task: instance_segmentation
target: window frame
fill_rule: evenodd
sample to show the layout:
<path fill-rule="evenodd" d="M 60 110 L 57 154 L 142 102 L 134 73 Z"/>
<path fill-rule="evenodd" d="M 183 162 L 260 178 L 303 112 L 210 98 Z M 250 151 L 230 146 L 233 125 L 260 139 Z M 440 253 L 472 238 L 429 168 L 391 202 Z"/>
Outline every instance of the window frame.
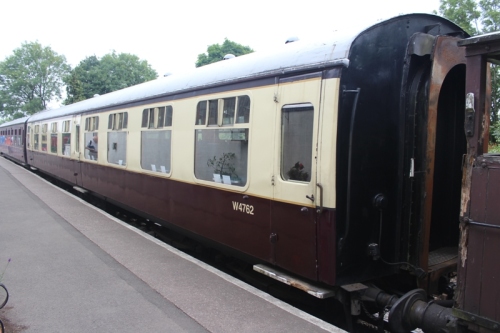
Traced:
<path fill-rule="evenodd" d="M 214 96 L 208 96 L 199 100 L 196 104 L 195 114 L 193 174 L 196 183 L 230 188 L 236 191 L 244 191 L 249 187 L 250 181 L 250 157 L 251 145 L 250 141 L 251 123 L 250 116 L 253 106 L 251 93 L 248 91 L 241 91 L 237 93 Z M 240 157 L 234 162 L 233 171 L 229 170 L 225 172 L 221 169 L 216 167 L 219 158 L 224 159 L 225 155 L 234 155 L 233 149 L 240 149 L 246 153 L 244 157 Z M 220 153 L 215 158 L 211 158 L 212 162 L 205 160 L 208 156 L 205 156 L 203 144 L 204 131 L 217 131 L 217 133 L 207 133 L 210 140 L 221 140 L 221 145 L 214 148 L 215 154 Z M 239 104 L 242 98 L 247 101 L 247 116 L 244 122 L 238 122 L 237 119 L 239 113 L 238 106 L 243 104 Z M 246 142 L 246 146 L 234 146 L 234 148 L 226 147 L 228 142 L 233 142 L 240 141 Z M 233 111 L 226 112 L 227 101 L 235 101 L 232 103 Z M 235 178 L 230 174 L 226 178 L 226 182 L 221 175 L 228 172 L 234 172 Z M 222 151 L 218 152 L 217 149 L 229 149 L 227 153 Z M 230 135 L 230 139 L 226 140 L 221 138 Z M 210 103 L 212 103 L 212 114 L 210 114 Z M 239 174 L 242 167 L 245 174 Z M 220 171 L 219 177 L 214 176 Z M 210 145 L 210 141 L 205 142 Z"/>
<path fill-rule="evenodd" d="M 173 111 L 174 107 L 173 103 L 161 103 L 163 104 L 145 108 L 144 107 L 141 119 L 140 142 L 140 159 L 139 163 L 142 170 L 154 174 L 161 174 L 169 177 L 172 173 L 172 164 L 173 132 Z M 163 132 L 169 139 L 169 156 L 166 157 L 165 165 L 159 164 L 157 169 L 157 163 L 152 164 L 148 161 L 146 165 L 144 160 L 153 159 L 144 153 L 144 141 L 149 134 L 145 133 L 156 133 L 159 137 Z M 161 144 L 158 144 L 157 147 L 165 147 Z M 157 158 L 154 162 L 158 162 Z"/>
<path fill-rule="evenodd" d="M 303 102 L 305 103 L 292 103 L 283 105 L 280 111 L 280 164 L 280 179 L 286 182 L 290 182 L 311 183 L 314 171 L 313 167 L 314 165 L 314 150 L 313 143 L 314 145 L 315 122 L 314 123 L 315 111 L 313 103 Z M 292 160 L 285 156 L 286 152 L 289 151 L 284 145 L 287 141 L 285 139 L 285 126 L 283 121 L 285 112 L 311 112 L 310 115 L 310 138 L 307 138 L 308 142 L 303 145 L 308 151 L 301 157 L 308 157 L 309 171 L 306 170 L 302 171 L 305 167 L 303 163 L 304 160 L 295 162 L 296 158 Z M 289 145 L 295 147 L 293 150 L 297 151 L 297 144 L 291 144 Z M 300 128 L 304 129 L 303 122 L 301 122 Z M 305 177 L 308 173 L 307 180 L 299 179 Z M 302 137 L 300 141 L 304 141 Z"/>

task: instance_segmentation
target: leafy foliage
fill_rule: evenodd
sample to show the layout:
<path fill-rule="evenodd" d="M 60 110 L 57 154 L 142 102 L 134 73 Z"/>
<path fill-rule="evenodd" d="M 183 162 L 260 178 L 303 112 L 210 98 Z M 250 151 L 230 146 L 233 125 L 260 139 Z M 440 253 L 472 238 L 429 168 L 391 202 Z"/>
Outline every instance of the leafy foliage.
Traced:
<path fill-rule="evenodd" d="M 500 107 L 500 65 L 491 64 L 491 86 L 492 90 L 490 115 L 491 127 L 494 131 L 490 131 L 490 139 L 496 143 L 500 143 L 500 123 L 499 119 Z M 500 0 L 480 0 L 479 3 L 483 13 L 482 19 L 483 33 L 486 33 L 500 30 Z M 497 134 L 495 135 L 495 130 Z"/>
<path fill-rule="evenodd" d="M 482 32 L 484 33 L 496 31 L 500 30 L 500 0 L 480 0 L 479 4 L 482 10 L 482 23 L 483 27 Z"/>
<path fill-rule="evenodd" d="M 479 0 L 479 2 L 472 0 L 441 0 L 441 4 L 439 9 L 439 13 L 457 24 L 472 35 L 486 33 L 500 30 L 500 0 Z M 490 138 L 493 142 L 500 142 L 500 136 L 495 136 L 493 129 L 498 128 L 499 123 L 500 101 L 500 66 L 496 65 L 491 65 L 491 86 L 492 90 L 490 116 L 491 127 Z"/>
<path fill-rule="evenodd" d="M 439 8 L 439 12 L 443 17 L 447 18 L 455 23 L 461 27 L 472 36 L 478 34 L 479 30 L 478 26 L 481 13 L 477 8 L 477 3 L 473 0 L 441 0 L 441 4 Z"/>
<path fill-rule="evenodd" d="M 247 46 L 244 46 L 235 42 L 231 41 L 226 38 L 222 45 L 218 44 L 214 44 L 207 47 L 207 53 L 198 54 L 198 58 L 195 64 L 196 67 L 199 67 L 222 60 L 224 56 L 228 54 L 232 54 L 238 56 L 254 52 L 254 50 Z"/>
<path fill-rule="evenodd" d="M 223 153 L 221 157 L 218 158 L 215 156 L 207 161 L 207 166 L 211 167 L 214 169 L 213 173 L 218 174 L 222 177 L 224 175 L 228 175 L 234 178 L 239 179 L 238 175 L 235 173 L 236 169 L 234 165 L 234 161 L 236 157 L 235 153 Z"/>
<path fill-rule="evenodd" d="M 62 78 L 69 72 L 70 68 L 67 64 L 65 57 L 56 53 L 49 47 L 43 47 L 39 42 L 25 42 L 18 48 L 13 51 L 13 54 L 0 63 L 0 115 L 9 118 L 14 119 L 46 109 L 49 102 L 54 99 L 60 99 L 63 82 Z"/>
<path fill-rule="evenodd" d="M 158 74 L 145 60 L 141 60 L 135 55 L 124 53 L 117 54 L 113 52 L 98 59 L 95 55 L 86 58 L 79 63 L 64 79 L 66 84 L 67 96 L 64 104 L 70 104 L 93 97 L 96 94 L 102 95 L 114 91 L 145 82 L 157 78 Z"/>
<path fill-rule="evenodd" d="M 497 123 L 491 126 L 490 130 L 491 134 L 496 140 L 496 142 L 500 142 L 500 122 L 497 122 Z"/>

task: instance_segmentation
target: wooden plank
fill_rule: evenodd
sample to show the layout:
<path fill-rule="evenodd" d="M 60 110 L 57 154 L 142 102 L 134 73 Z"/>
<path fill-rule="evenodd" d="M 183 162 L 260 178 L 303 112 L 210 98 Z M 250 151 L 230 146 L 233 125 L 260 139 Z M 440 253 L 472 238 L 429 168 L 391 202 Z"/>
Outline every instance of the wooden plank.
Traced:
<path fill-rule="evenodd" d="M 486 218 L 486 223 L 500 226 L 500 169 L 496 169 L 490 168 L 489 171 L 487 195 Z M 496 165 L 500 167 L 500 164 Z M 498 262 L 500 263 L 500 259 Z"/>
<path fill-rule="evenodd" d="M 464 291 L 464 299 L 463 310 L 473 313 L 479 313 L 482 291 L 483 293 L 481 282 L 482 282 L 482 278 L 484 243 L 484 238 L 488 228 L 472 225 L 470 224 L 468 234 L 466 274 L 465 280 L 467 285 Z"/>
<path fill-rule="evenodd" d="M 484 234 L 484 250 L 482 259 L 481 290 L 480 308 L 478 314 L 483 317 L 489 318 L 500 322 L 500 290 L 498 286 L 500 282 L 500 260 L 498 257 L 500 253 L 500 229 L 485 228 L 488 229 Z"/>

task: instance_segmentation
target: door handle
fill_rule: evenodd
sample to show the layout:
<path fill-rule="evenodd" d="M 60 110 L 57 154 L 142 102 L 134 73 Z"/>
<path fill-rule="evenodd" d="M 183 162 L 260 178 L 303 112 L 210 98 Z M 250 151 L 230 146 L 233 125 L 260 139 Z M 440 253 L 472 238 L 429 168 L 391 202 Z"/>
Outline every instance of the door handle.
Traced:
<path fill-rule="evenodd" d="M 320 214 L 323 212 L 323 186 L 319 183 L 317 183 L 317 187 L 319 188 L 320 204 L 319 208 L 317 209 L 317 213 Z"/>

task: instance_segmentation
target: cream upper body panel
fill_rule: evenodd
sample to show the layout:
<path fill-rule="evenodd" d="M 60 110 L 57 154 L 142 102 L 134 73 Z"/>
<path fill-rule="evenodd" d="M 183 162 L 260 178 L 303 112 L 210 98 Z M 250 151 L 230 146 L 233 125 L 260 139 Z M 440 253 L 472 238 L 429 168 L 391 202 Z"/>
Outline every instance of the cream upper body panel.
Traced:
<path fill-rule="evenodd" d="M 126 169 L 131 172 L 143 173 L 202 186 L 208 186 L 291 203 L 304 201 L 302 195 L 296 198 L 290 193 L 276 191 L 275 182 L 284 182 L 276 166 L 280 161 L 280 114 L 283 104 L 281 99 L 286 97 L 286 103 L 311 103 L 317 111 L 315 118 L 313 160 L 315 164 L 312 171 L 315 181 L 330 189 L 324 193 L 323 206 L 333 208 L 335 205 L 335 148 L 339 78 L 323 79 L 317 78 L 285 83 L 280 87 L 276 84 L 246 89 L 216 93 L 171 101 L 159 102 L 98 113 L 84 114 L 81 119 L 80 147 L 85 147 L 85 123 L 87 118 L 99 117 L 99 124 L 97 132 L 99 136 L 99 157 L 96 161 L 84 160 L 87 162 L 103 164 L 112 167 Z M 248 96 L 250 100 L 250 115 L 248 123 L 235 124 L 230 128 L 248 128 L 248 162 L 245 186 L 235 186 L 195 178 L 194 170 L 195 158 L 195 129 L 211 127 L 195 125 L 197 104 L 203 100 L 215 100 L 242 95 Z M 168 173 L 156 172 L 141 165 L 141 132 L 152 130 L 142 127 L 142 117 L 144 109 L 168 106 L 172 106 L 173 112 L 171 131 L 171 167 Z M 109 115 L 127 112 L 128 120 L 127 127 L 118 131 L 126 133 L 126 163 L 121 164 L 108 162 L 109 149 L 108 134 L 115 131 L 108 126 Z M 30 121 L 31 126 L 57 122 L 60 129 L 63 122 L 71 119 L 68 115 L 60 118 L 43 121 Z M 75 157 L 75 144 L 71 148 Z M 311 183 L 312 188 L 316 188 L 316 183 Z M 310 186 L 306 182 L 302 186 Z"/>

